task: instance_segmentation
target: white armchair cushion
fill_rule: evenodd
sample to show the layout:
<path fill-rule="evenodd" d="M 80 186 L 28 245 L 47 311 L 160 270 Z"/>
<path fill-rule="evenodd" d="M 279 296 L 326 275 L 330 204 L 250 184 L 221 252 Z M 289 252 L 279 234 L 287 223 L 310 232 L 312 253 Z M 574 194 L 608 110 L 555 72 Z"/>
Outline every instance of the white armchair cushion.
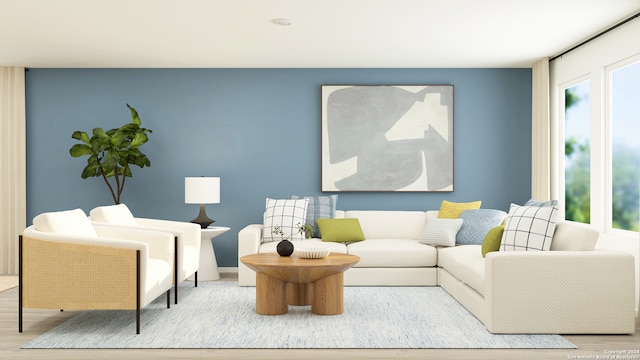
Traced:
<path fill-rule="evenodd" d="M 305 225 L 308 202 L 308 199 L 274 199 L 266 198 L 266 209 L 264 215 L 264 223 L 263 242 L 278 241 L 282 240 L 280 235 L 273 234 L 273 230 L 278 225 L 290 240 L 304 240 L 304 233 L 299 233 L 298 224 Z"/>
<path fill-rule="evenodd" d="M 94 208 L 90 212 L 90 218 L 94 221 L 118 225 L 134 226 L 138 225 L 132 213 L 125 204 L 119 204 L 117 205 L 103 206 Z"/>
<path fill-rule="evenodd" d="M 70 210 L 44 213 L 36 216 L 33 220 L 34 229 L 44 232 L 91 237 L 98 237 L 97 233 L 89 220 L 83 210 L 79 209 Z"/>

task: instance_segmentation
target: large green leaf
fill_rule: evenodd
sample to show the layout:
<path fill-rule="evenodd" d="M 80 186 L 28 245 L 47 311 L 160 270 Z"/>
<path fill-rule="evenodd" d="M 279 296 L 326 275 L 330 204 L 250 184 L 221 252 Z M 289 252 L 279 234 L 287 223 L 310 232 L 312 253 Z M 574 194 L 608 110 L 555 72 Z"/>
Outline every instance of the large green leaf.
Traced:
<path fill-rule="evenodd" d="M 94 128 L 92 131 L 93 136 L 97 138 L 102 139 L 103 141 L 109 138 L 109 136 L 107 133 L 106 134 L 102 128 Z"/>
<path fill-rule="evenodd" d="M 136 110 L 128 104 L 127 105 L 131 112 L 132 122 L 138 125 L 138 127 L 141 123 L 141 121 L 138 114 Z"/>
<path fill-rule="evenodd" d="M 124 125 L 118 129 L 120 132 L 135 133 L 139 128 L 139 124 L 133 123 L 133 122 Z"/>
<path fill-rule="evenodd" d="M 135 136 L 131 142 L 131 147 L 136 148 L 142 145 L 148 141 L 148 138 L 146 134 L 141 132 L 139 132 L 135 134 Z"/>
<path fill-rule="evenodd" d="M 117 151 L 110 149 L 109 148 L 103 161 L 103 167 L 107 168 L 108 169 L 112 169 L 118 166 L 118 164 L 120 157 Z"/>
<path fill-rule="evenodd" d="M 90 144 L 90 139 L 87 133 L 83 131 L 76 131 L 72 134 L 72 138 L 83 142 L 88 145 Z"/>
<path fill-rule="evenodd" d="M 111 137 L 111 144 L 115 147 L 119 149 L 128 147 L 129 141 L 126 133 L 120 132 L 115 132 Z"/>
<path fill-rule="evenodd" d="M 89 177 L 93 177 L 100 176 L 99 167 L 97 164 L 91 164 L 86 166 L 83 170 L 81 177 L 85 179 Z"/>
<path fill-rule="evenodd" d="M 69 152 L 72 157 L 79 157 L 92 154 L 92 149 L 90 146 L 82 144 L 75 144 L 70 148 Z"/>

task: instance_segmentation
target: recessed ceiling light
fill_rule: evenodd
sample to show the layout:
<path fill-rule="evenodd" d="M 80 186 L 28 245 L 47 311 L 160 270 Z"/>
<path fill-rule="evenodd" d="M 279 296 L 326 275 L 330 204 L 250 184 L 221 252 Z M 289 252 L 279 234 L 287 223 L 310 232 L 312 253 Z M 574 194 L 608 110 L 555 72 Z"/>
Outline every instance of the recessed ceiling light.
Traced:
<path fill-rule="evenodd" d="M 277 18 L 272 20 L 272 23 L 283 26 L 288 26 L 292 24 L 291 20 L 286 18 Z"/>

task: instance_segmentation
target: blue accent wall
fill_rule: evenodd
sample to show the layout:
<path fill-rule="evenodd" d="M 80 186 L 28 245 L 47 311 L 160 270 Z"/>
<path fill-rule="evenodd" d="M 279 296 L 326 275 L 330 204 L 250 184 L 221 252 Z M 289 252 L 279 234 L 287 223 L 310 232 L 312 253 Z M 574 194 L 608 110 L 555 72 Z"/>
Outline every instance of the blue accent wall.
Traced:
<path fill-rule="evenodd" d="M 122 198 L 136 216 L 189 221 L 198 214 L 198 206 L 184 203 L 184 176 L 221 176 L 221 204 L 207 205 L 207 214 L 221 226 L 230 226 L 232 230 L 213 240 L 219 266 L 237 267 L 237 232 L 249 223 L 261 223 L 265 197 L 282 198 L 291 195 L 320 195 L 320 85 L 325 84 L 454 84 L 454 193 L 339 193 L 338 209 L 415 210 L 438 209 L 442 200 L 461 201 L 483 200 L 483 207 L 507 210 L 510 203 L 522 203 L 530 197 L 531 179 L 531 69 L 30 69 L 26 75 L 27 127 L 27 218 L 31 219 L 41 212 L 80 208 L 88 213 L 93 207 L 113 203 L 106 187 L 100 178 L 80 179 L 86 158 L 71 158 L 67 150 L 76 142 L 70 136 L 76 129 L 90 133 L 95 126 L 110 129 L 131 121 L 127 102 L 138 110 L 143 126 L 153 130 L 149 142 L 140 149 L 152 160 L 149 168 L 133 168 L 133 177 L 128 180 Z"/>

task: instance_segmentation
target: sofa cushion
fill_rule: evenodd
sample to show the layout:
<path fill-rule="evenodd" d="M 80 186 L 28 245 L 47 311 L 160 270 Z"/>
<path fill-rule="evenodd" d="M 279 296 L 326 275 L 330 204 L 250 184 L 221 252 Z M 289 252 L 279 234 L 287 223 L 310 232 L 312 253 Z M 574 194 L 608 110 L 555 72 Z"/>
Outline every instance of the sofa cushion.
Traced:
<path fill-rule="evenodd" d="M 435 248 L 428 245 L 420 244 L 417 240 L 405 239 L 368 239 L 365 241 L 352 243 L 347 246 L 348 254 L 360 256 L 360 261 L 353 267 L 396 267 L 400 268 L 413 267 L 432 267 L 436 265 L 437 261 L 437 252 Z"/>
<path fill-rule="evenodd" d="M 102 206 L 94 208 L 90 212 L 90 216 L 91 220 L 98 222 L 107 223 L 117 225 L 136 226 L 138 225 L 133 215 L 129 209 L 125 204 L 120 204 L 116 205 Z"/>
<path fill-rule="evenodd" d="M 454 246 L 456 241 L 456 235 L 463 224 L 463 219 L 429 219 L 426 223 L 425 229 L 419 240 L 420 244 L 426 244 L 434 246 Z"/>
<path fill-rule="evenodd" d="M 264 215 L 264 220 L 263 241 L 278 241 L 283 240 L 281 236 L 273 233 L 274 227 L 279 227 L 286 235 L 284 236 L 290 240 L 300 240 L 304 239 L 304 234 L 299 232 L 298 225 L 303 225 L 306 220 L 306 214 L 308 203 L 308 199 L 274 199 L 266 198 L 266 209 Z"/>
<path fill-rule="evenodd" d="M 347 248 L 344 243 L 330 242 L 322 242 L 321 239 L 315 238 L 311 239 L 299 240 L 292 241 L 294 249 L 315 248 L 322 248 L 329 249 L 333 253 L 340 253 L 347 254 Z M 260 253 L 277 252 L 276 248 L 278 243 L 279 242 L 276 241 L 272 242 L 266 242 L 261 244 L 257 252 Z"/>
<path fill-rule="evenodd" d="M 343 217 L 350 218 L 356 218 L 358 219 L 366 239 L 390 239 L 390 238 L 418 240 L 424 229 L 426 221 L 426 213 L 423 211 L 386 211 L 366 210 L 364 211 L 346 211 Z"/>
<path fill-rule="evenodd" d="M 491 229 L 486 235 L 482 243 L 482 256 L 485 257 L 488 252 L 499 251 L 502 237 L 504 230 L 505 225 L 500 225 Z"/>
<path fill-rule="evenodd" d="M 477 201 L 461 203 L 450 202 L 446 200 L 443 200 L 440 207 L 438 215 L 439 218 L 458 218 L 464 210 L 475 209 L 479 209 L 481 206 L 481 201 Z"/>
<path fill-rule="evenodd" d="M 90 237 L 98 237 L 96 232 L 89 219 L 82 209 L 70 210 L 44 213 L 37 215 L 33 220 L 34 228 L 39 231 L 52 233 Z"/>
<path fill-rule="evenodd" d="M 588 227 L 587 225 L 577 223 L 559 222 L 556 227 L 551 244 L 551 251 L 594 251 L 599 235 L 598 231 Z"/>
<path fill-rule="evenodd" d="M 342 219 L 318 219 L 316 220 L 321 232 L 323 242 L 356 242 L 365 240 L 365 237 L 360 226 L 360 224 L 357 218 L 344 218 Z"/>
<path fill-rule="evenodd" d="M 459 218 L 463 220 L 462 226 L 456 236 L 455 242 L 460 245 L 481 244 L 489 230 L 501 224 L 504 220 L 507 214 L 507 213 L 501 210 L 489 209 L 472 209 L 463 211 L 460 215 Z"/>
<path fill-rule="evenodd" d="M 552 239 L 555 229 L 558 210 L 557 206 L 540 207 L 534 206 L 520 206 L 512 203 L 510 209 L 506 222 L 501 242 L 500 251 L 545 251 L 550 250 Z"/>
<path fill-rule="evenodd" d="M 330 218 L 334 218 L 336 212 L 338 195 L 334 194 L 335 195 L 323 196 L 305 196 L 303 197 L 291 194 L 290 199 L 308 199 L 306 222 L 314 226 L 314 232 L 312 237 L 320 238 L 321 234 L 318 226 L 316 222 L 317 219 Z"/>
<path fill-rule="evenodd" d="M 443 268 L 456 278 L 472 288 L 482 295 L 484 295 L 484 284 L 485 260 L 482 256 L 481 249 L 481 245 L 462 245 L 458 246 L 442 248 L 438 248 L 438 266 Z"/>

